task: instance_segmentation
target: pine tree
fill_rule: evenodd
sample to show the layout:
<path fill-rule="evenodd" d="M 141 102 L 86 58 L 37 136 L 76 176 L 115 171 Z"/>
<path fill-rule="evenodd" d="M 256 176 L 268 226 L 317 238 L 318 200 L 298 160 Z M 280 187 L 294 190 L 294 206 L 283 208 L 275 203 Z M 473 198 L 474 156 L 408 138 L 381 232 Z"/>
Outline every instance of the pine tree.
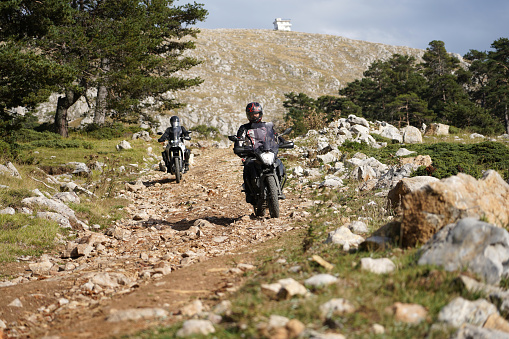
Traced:
<path fill-rule="evenodd" d="M 195 37 L 199 31 L 191 26 L 207 17 L 207 11 L 196 3 L 177 6 L 171 0 L 75 0 L 71 1 L 59 0 L 36 1 L 20 0 L 9 0 L 9 6 L 0 7 L 0 15 L 10 20 L 2 21 L 1 31 L 11 38 L 16 37 L 17 42 L 38 50 L 49 60 L 66 67 L 74 77 L 72 83 L 67 82 L 61 85 L 55 120 L 56 131 L 67 137 L 67 110 L 91 88 L 99 88 L 97 122 L 103 122 L 104 109 L 113 112 L 113 118 L 125 121 L 136 121 L 145 106 L 144 99 L 154 97 L 162 109 L 178 107 L 179 103 L 167 98 L 164 93 L 187 88 L 202 83 L 200 78 L 185 79 L 175 75 L 176 71 L 188 69 L 198 64 L 198 60 L 183 55 L 183 51 L 195 47 L 190 37 Z M 23 25 L 30 22 L 28 28 Z"/>

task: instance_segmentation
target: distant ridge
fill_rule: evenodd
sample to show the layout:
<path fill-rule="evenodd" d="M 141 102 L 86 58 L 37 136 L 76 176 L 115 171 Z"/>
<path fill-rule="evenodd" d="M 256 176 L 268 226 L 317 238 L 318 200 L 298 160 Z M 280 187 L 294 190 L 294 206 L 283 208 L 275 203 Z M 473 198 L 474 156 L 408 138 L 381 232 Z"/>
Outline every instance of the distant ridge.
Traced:
<path fill-rule="evenodd" d="M 315 98 L 322 95 L 337 95 L 339 88 L 360 77 L 373 61 L 390 58 L 394 53 L 422 57 L 424 50 L 349 39 L 340 36 L 268 30 L 238 29 L 202 29 L 196 41 L 197 48 L 188 53 L 202 60 L 202 64 L 182 74 L 201 77 L 205 82 L 198 87 L 174 94 L 174 97 L 189 105 L 173 113 L 178 113 L 189 127 L 202 124 L 215 127 L 225 134 L 233 132 L 245 121 L 244 107 L 249 101 L 258 101 L 264 106 L 265 118 L 269 120 L 281 119 L 285 112 L 283 107 L 284 93 L 292 92 L 301 92 Z M 161 127 L 167 126 L 167 118 L 161 117 Z"/>
<path fill-rule="evenodd" d="M 258 101 L 264 106 L 264 119 L 268 121 L 281 120 L 285 112 L 283 105 L 284 94 L 291 92 L 304 93 L 314 98 L 324 95 L 337 95 L 339 89 L 355 79 L 359 79 L 372 62 L 379 59 L 386 60 L 394 54 L 412 55 L 421 58 L 425 50 L 349 39 L 339 36 L 286 31 L 242 29 L 202 29 L 196 41 L 196 49 L 184 52 L 203 61 L 200 65 L 179 74 L 185 77 L 201 77 L 204 81 L 200 86 L 176 93 L 168 93 L 168 96 L 187 104 L 187 106 L 155 117 L 160 121 L 159 130 L 164 130 L 169 124 L 170 115 L 178 114 L 186 126 L 191 128 L 197 125 L 205 125 L 215 127 L 223 134 L 236 132 L 238 126 L 246 121 L 244 108 L 249 101 Z M 89 101 L 82 98 L 69 109 L 69 118 L 73 126 L 94 121 L 88 104 L 94 105 L 95 90 L 91 89 L 87 94 Z M 36 114 L 41 122 L 53 121 L 58 94 L 54 93 L 48 102 L 38 106 Z"/>

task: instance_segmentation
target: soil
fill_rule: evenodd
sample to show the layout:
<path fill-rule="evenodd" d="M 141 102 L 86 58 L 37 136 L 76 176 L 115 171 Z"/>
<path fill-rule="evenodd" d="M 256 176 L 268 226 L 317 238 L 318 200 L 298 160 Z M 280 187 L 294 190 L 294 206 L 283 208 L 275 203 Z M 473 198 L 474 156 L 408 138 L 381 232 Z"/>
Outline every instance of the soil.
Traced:
<path fill-rule="evenodd" d="M 241 160 L 228 149 L 194 149 L 195 157 L 194 163 L 178 185 L 172 175 L 153 170 L 142 177 L 136 185 L 126 184 L 125 196 L 132 202 L 126 209 L 129 215 L 105 231 L 100 231 L 104 239 L 94 245 L 91 253 L 75 258 L 61 258 L 59 253 L 48 254 L 53 267 L 48 274 L 35 274 L 28 265 L 40 262 L 40 258 L 28 258 L 24 261 L 3 265 L 0 271 L 0 277 L 10 276 L 16 285 L 0 287 L 0 319 L 8 326 L 0 332 L 0 338 L 39 338 L 44 337 L 67 338 L 106 338 L 132 334 L 147 328 L 169 325 L 186 318 L 181 314 L 182 307 L 199 298 L 208 310 L 244 284 L 245 276 L 239 268 L 239 263 L 258 265 L 260 261 L 278 247 L 277 239 L 291 232 L 300 232 L 295 221 L 305 217 L 304 210 L 310 203 L 286 189 L 286 200 L 280 201 L 281 218 L 255 217 L 252 213 L 252 206 L 246 203 L 240 188 L 242 181 Z M 109 315 L 120 309 L 163 308 L 170 315 L 162 319 L 131 320 L 115 322 L 107 321 Z M 91 290 L 84 287 L 96 274 L 122 274 L 128 282 Z M 89 231 L 78 233 L 78 239 L 88 239 Z M 20 302 L 18 306 L 11 304 L 17 298 Z"/>

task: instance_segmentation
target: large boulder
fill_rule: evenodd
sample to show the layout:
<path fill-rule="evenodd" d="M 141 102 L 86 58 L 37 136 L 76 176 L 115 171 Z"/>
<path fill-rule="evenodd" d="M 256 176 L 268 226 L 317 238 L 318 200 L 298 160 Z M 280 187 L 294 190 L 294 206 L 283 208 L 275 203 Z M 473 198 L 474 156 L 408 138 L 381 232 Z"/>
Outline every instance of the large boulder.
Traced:
<path fill-rule="evenodd" d="M 409 144 L 422 143 L 422 135 L 420 131 L 417 127 L 411 126 L 407 126 L 401 129 L 402 137 L 402 142 L 406 144 Z"/>
<path fill-rule="evenodd" d="M 509 184 L 503 180 L 498 172 L 489 169 L 479 181 L 471 176 L 463 173 L 430 183 L 422 188 L 404 196 L 402 200 L 402 241 L 404 246 L 413 246 L 426 243 L 436 232 L 446 225 L 455 222 L 464 217 L 482 218 L 488 222 L 501 227 L 509 225 Z"/>
<path fill-rule="evenodd" d="M 506 276 L 509 272 L 509 233 L 504 229 L 478 220 L 474 218 L 464 218 L 454 224 L 450 224 L 443 228 L 431 238 L 432 239 L 421 248 L 421 255 L 418 261 L 419 265 L 434 265 L 441 266 L 448 271 L 460 270 L 466 268 L 480 277 L 486 282 L 490 284 L 498 284 L 502 276 Z"/>
<path fill-rule="evenodd" d="M 427 127 L 425 131 L 425 135 L 437 135 L 435 136 L 442 135 L 449 135 L 449 125 L 442 124 L 438 123 L 432 123 Z"/>
<path fill-rule="evenodd" d="M 394 209 L 398 208 L 403 197 L 408 194 L 413 192 L 432 182 L 439 181 L 439 179 L 434 177 L 428 176 L 415 176 L 417 177 L 405 178 L 401 179 L 388 193 L 387 197 L 389 206 Z"/>

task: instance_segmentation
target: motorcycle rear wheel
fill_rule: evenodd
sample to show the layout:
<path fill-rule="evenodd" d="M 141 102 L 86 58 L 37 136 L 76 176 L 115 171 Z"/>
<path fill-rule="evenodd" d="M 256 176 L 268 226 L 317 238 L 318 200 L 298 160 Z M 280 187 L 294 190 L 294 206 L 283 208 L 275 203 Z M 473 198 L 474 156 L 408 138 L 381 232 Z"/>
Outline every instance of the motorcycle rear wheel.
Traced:
<path fill-rule="evenodd" d="M 278 190 L 275 178 L 271 176 L 267 177 L 267 187 L 268 191 L 267 198 L 267 202 L 271 218 L 277 218 L 280 216 L 279 201 L 278 194 Z"/>
<path fill-rule="evenodd" d="M 181 179 L 181 169 L 180 158 L 176 157 L 174 159 L 174 165 L 176 180 L 177 183 L 180 183 Z"/>

